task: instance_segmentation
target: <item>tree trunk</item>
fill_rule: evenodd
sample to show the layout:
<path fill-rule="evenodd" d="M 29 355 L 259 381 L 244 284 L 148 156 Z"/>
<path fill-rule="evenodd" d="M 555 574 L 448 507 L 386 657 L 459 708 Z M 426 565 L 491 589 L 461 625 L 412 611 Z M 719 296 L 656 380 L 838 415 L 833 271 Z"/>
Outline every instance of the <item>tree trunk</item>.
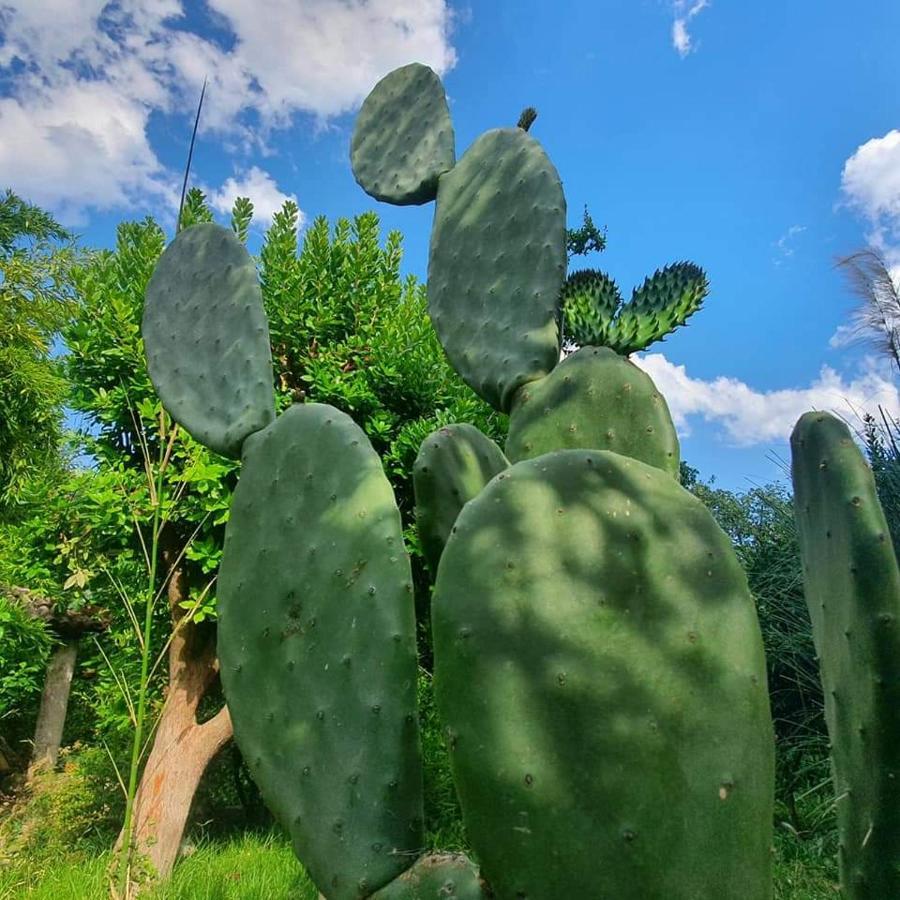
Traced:
<path fill-rule="evenodd" d="M 174 564 L 178 554 L 168 541 L 163 541 L 162 559 L 166 571 L 172 571 L 167 592 L 175 633 L 169 648 L 169 683 L 165 703 L 135 799 L 133 826 L 135 851 L 147 858 L 160 878 L 168 878 L 176 860 L 194 796 L 202 776 L 209 763 L 233 735 L 229 710 L 225 706 L 208 721 L 198 725 L 196 714 L 201 701 L 218 674 L 214 640 L 207 630 L 183 619 L 185 612 L 179 604 L 189 598 L 183 566 Z"/>
<path fill-rule="evenodd" d="M 30 769 L 46 765 L 52 767 L 56 765 L 61 744 L 77 654 L 77 640 L 66 641 L 53 651 L 47 669 L 37 720 Z"/>

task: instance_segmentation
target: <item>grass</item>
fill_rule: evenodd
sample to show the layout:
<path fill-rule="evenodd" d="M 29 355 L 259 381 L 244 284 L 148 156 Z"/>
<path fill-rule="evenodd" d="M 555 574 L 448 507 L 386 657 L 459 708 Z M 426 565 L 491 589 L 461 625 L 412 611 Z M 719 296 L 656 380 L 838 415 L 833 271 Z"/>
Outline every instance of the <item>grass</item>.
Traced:
<path fill-rule="evenodd" d="M 147 900 L 316 900 L 318 893 L 295 858 L 288 842 L 282 836 L 246 834 L 229 840 L 208 841 L 180 861 L 169 884 L 146 894 Z M 95 855 L 74 855 L 70 858 L 38 864 L 27 860 L 11 861 L 0 871 L 0 900 L 106 900 L 110 853 Z M 790 836 L 779 837 L 776 844 L 774 900 L 837 900 L 836 873 L 832 860 L 824 860 Z"/>
<path fill-rule="evenodd" d="M 179 862 L 169 884 L 146 893 L 147 900 L 316 900 L 318 893 L 297 861 L 288 842 L 279 836 L 247 834 L 237 838 L 203 844 Z M 0 871 L 0 900 L 27 898 L 31 900 L 106 900 L 111 854 L 75 855 L 68 859 L 36 864 L 27 860 L 11 861 Z"/>

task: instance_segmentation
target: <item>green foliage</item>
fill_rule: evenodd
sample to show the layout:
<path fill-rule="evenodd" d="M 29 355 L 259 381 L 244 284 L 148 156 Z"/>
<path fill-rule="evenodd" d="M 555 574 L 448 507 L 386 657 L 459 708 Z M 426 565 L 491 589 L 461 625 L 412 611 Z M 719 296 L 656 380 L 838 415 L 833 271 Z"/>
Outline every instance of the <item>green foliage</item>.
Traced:
<path fill-rule="evenodd" d="M 30 720 L 35 704 L 41 693 L 46 663 L 53 641 L 44 624 L 27 615 L 21 607 L 0 590 L 0 733 L 5 733 L 8 740 L 8 718 L 26 716 Z"/>
<path fill-rule="evenodd" d="M 573 256 L 582 256 L 592 252 L 601 252 L 605 250 L 607 241 L 605 229 L 601 230 L 595 224 L 585 204 L 582 224 L 579 228 L 567 229 L 566 234 L 567 251 L 569 258 Z"/>
<path fill-rule="evenodd" d="M 22 502 L 32 482 L 47 477 L 60 466 L 59 449 L 63 402 L 66 388 L 58 360 L 51 354 L 53 338 L 75 312 L 71 276 L 76 257 L 69 235 L 45 212 L 7 191 L 0 199 L 0 514 L 10 515 L 12 505 Z"/>
<path fill-rule="evenodd" d="M 108 847 L 118 828 L 121 811 L 121 796 L 110 759 L 102 747 L 75 747 L 61 751 L 61 767 L 57 770 L 39 770 L 29 781 L 26 792 L 0 821 L 0 858 L 25 858 L 31 861 L 48 862 L 66 857 L 76 850 L 102 850 Z"/>
<path fill-rule="evenodd" d="M 777 819 L 802 841 L 833 834 L 834 816 L 822 693 L 810 619 L 803 590 L 802 573 L 791 495 L 786 486 L 775 483 L 736 493 L 702 482 L 693 468 L 682 465 L 682 480 L 708 507 L 732 541 L 744 569 L 757 606 L 766 654 L 768 683 L 776 736 L 776 785 Z"/>

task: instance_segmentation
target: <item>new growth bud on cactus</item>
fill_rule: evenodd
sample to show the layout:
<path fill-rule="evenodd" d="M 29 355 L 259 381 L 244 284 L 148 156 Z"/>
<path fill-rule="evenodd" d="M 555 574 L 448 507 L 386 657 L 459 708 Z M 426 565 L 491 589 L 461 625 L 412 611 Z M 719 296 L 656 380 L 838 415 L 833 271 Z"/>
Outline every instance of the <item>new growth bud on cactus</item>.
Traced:
<path fill-rule="evenodd" d="M 830 742 L 840 841 L 841 885 L 848 900 L 879 900 L 900 896 L 900 637 L 900 573 L 873 476 L 845 423 L 826 413 L 810 412 L 799 419 L 791 438 L 793 484 L 805 590 L 821 672 Z"/>
<path fill-rule="evenodd" d="M 587 270 L 571 273 L 563 289 L 563 313 L 568 337 L 579 345 L 606 346 L 625 356 L 644 349 L 685 323 L 688 318 L 699 309 L 708 292 L 708 282 L 704 271 L 693 263 L 683 262 L 665 267 L 646 279 L 642 286 L 636 288 L 629 303 L 623 303 L 618 288 L 612 280 L 602 272 Z"/>

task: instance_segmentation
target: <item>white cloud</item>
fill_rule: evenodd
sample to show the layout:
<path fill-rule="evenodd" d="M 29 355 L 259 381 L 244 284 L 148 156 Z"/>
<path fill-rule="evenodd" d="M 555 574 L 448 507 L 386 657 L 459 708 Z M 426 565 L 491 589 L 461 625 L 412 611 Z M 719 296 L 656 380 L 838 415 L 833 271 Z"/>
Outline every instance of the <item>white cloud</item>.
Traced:
<path fill-rule="evenodd" d="M 226 215 L 230 214 L 236 197 L 249 197 L 254 207 L 254 222 L 265 225 L 270 224 L 276 212 L 280 210 L 286 200 L 297 202 L 296 195 L 282 192 L 270 174 L 254 166 L 238 177 L 229 177 L 219 189 L 210 191 L 208 195 L 208 201 L 213 208 Z M 298 226 L 302 227 L 306 216 L 301 211 L 298 217 Z"/>
<path fill-rule="evenodd" d="M 672 27 L 672 45 L 683 59 L 697 48 L 688 29 L 690 23 L 696 16 L 710 5 L 710 0 L 674 0 L 673 5 L 675 16 Z"/>
<path fill-rule="evenodd" d="M 867 238 L 870 244 L 884 256 L 888 263 L 900 272 L 900 130 L 891 130 L 882 137 L 874 138 L 862 144 L 845 162 L 842 173 L 841 184 L 842 191 L 849 205 L 864 216 L 870 228 Z"/>
<path fill-rule="evenodd" d="M 71 220 L 91 208 L 105 209 L 177 201 L 180 173 L 165 170 L 148 138 L 148 127 L 155 112 L 191 115 L 204 77 L 210 80 L 200 128 L 219 132 L 245 150 L 263 146 L 270 130 L 289 126 L 299 113 L 312 114 L 320 123 L 356 107 L 377 79 L 394 67 L 418 59 L 442 73 L 454 65 L 455 54 L 450 42 L 452 14 L 445 0 L 268 0 L 262 10 L 258 0 L 210 0 L 190 5 L 195 16 L 208 15 L 217 28 L 191 31 L 181 0 L 0 0 L 0 70 L 13 86 L 0 101 L 0 166 L 9 185 L 30 199 L 55 209 Z"/>
<path fill-rule="evenodd" d="M 774 243 L 776 254 L 774 261 L 776 265 L 780 265 L 795 254 L 796 249 L 795 240 L 799 235 L 806 231 L 806 226 L 796 224 L 789 227 Z"/>
<path fill-rule="evenodd" d="M 880 404 L 892 415 L 900 415 L 900 395 L 894 380 L 875 358 L 867 359 L 863 368 L 855 377 L 846 379 L 830 367 L 824 365 L 818 376 L 809 386 L 767 391 L 757 390 L 737 379 L 721 376 L 708 380 L 691 377 L 684 366 L 671 363 L 662 353 L 650 353 L 632 360 L 648 373 L 666 398 L 679 433 L 690 434 L 691 419 L 699 418 L 718 427 L 722 438 L 733 445 L 742 446 L 787 441 L 798 418 L 805 412 L 813 409 L 828 410 L 852 420 L 865 411 L 875 412 Z"/>

